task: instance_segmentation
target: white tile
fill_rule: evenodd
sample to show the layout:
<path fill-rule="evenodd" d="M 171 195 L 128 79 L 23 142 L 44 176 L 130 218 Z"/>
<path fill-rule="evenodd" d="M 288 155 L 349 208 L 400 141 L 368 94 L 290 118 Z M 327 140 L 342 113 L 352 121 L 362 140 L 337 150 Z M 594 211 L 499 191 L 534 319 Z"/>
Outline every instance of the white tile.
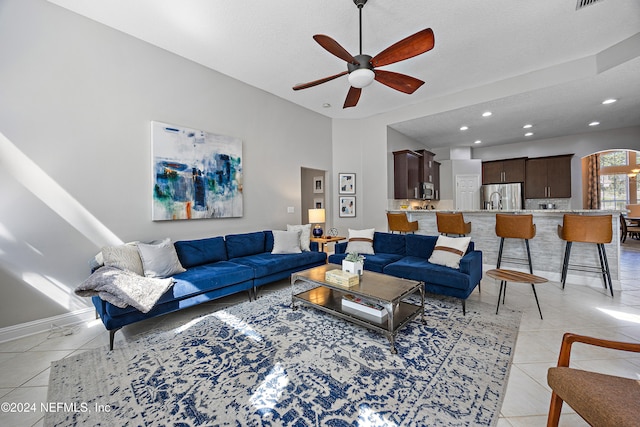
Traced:
<path fill-rule="evenodd" d="M 30 380 L 50 367 L 52 361 L 61 359 L 71 352 L 69 351 L 46 351 L 44 352 L 26 352 L 19 356 L 4 362 L 0 366 L 2 373 L 0 377 L 0 387 L 4 388 L 11 387 L 17 387 L 21 386 L 26 382 Z"/>
<path fill-rule="evenodd" d="M 46 402 L 47 398 L 47 387 L 31 387 L 27 388 L 18 388 L 2 397 L 3 402 L 19 404 L 29 403 L 28 409 L 21 412 L 0 412 L 0 425 L 5 426 L 31 426 L 35 424 L 44 417 L 44 413 L 41 409 L 41 403 Z"/>
<path fill-rule="evenodd" d="M 507 388 L 507 392 L 504 400 L 501 412 L 504 417 L 508 418 L 517 416 L 545 415 L 548 411 L 551 393 L 521 370 L 518 366 L 513 365 L 510 372 Z"/>
<path fill-rule="evenodd" d="M 32 335 L 22 338 L 0 343 L 0 352 L 20 352 L 27 351 L 46 340 L 48 332 L 43 332 L 41 333 Z"/>

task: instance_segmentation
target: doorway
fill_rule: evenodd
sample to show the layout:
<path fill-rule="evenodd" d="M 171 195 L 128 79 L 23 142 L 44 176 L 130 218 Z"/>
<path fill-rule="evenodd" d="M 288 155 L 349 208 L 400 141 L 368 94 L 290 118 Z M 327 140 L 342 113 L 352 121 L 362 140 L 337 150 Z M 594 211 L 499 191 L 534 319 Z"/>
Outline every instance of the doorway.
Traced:
<path fill-rule="evenodd" d="M 455 178 L 456 183 L 455 202 L 455 210 L 476 210 L 480 209 L 480 175 L 456 175 Z"/>
<path fill-rule="evenodd" d="M 301 192 L 300 196 L 301 204 L 301 224 L 309 224 L 309 209 L 326 209 L 328 212 L 327 203 L 329 199 L 327 189 L 329 188 L 327 184 L 327 171 L 303 167 L 301 167 Z M 328 220 L 329 215 L 325 216 Z"/>

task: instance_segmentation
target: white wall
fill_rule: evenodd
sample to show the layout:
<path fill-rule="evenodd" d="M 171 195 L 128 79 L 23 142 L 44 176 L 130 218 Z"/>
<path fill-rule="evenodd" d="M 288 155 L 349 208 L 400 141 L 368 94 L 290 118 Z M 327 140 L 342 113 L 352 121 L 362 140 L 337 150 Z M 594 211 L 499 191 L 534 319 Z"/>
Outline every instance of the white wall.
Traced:
<path fill-rule="evenodd" d="M 106 244 L 116 241 L 144 240 L 168 237 L 179 240 L 274 228 L 300 221 L 300 167 L 332 171 L 331 120 L 42 0 L 2 1 L 0 22 L 0 131 L 6 138 L 0 138 L 0 328 L 64 313 L 89 306 L 88 300 L 75 297 L 71 290 L 89 274 L 87 261 Z M 156 120 L 241 138 L 243 142 L 244 218 L 166 222 L 151 222 L 150 120 Z M 287 214 L 287 206 L 295 206 L 295 215 Z"/>

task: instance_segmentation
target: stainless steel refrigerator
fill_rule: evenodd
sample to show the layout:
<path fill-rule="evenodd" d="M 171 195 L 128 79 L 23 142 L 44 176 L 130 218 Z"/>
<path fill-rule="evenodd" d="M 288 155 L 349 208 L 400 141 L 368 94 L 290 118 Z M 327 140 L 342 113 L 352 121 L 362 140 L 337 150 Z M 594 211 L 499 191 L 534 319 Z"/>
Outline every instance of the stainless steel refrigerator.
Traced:
<path fill-rule="evenodd" d="M 483 185 L 481 188 L 481 194 L 482 208 L 488 210 L 521 210 L 523 207 L 523 190 L 522 183 L 510 183 L 508 184 L 495 184 Z"/>

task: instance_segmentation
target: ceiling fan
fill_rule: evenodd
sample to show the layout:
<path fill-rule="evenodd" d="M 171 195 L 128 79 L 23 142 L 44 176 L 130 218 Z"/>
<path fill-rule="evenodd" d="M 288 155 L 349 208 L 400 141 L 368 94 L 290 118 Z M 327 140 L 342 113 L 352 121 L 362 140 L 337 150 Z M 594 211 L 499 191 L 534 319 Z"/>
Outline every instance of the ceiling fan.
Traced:
<path fill-rule="evenodd" d="M 309 88 L 332 80 L 347 74 L 351 85 L 344 103 L 343 108 L 355 107 L 360 97 L 362 88 L 367 86 L 374 80 L 394 89 L 409 94 L 415 92 L 424 82 L 414 77 L 394 72 L 376 69 L 380 67 L 402 61 L 429 51 L 434 47 L 434 35 L 431 28 L 424 29 L 394 44 L 373 57 L 369 55 L 362 54 L 362 9 L 368 0 L 353 0 L 359 10 L 359 29 L 360 55 L 353 56 L 334 40 L 328 36 L 320 34 L 313 36 L 314 40 L 330 53 L 347 62 L 347 70 L 328 77 L 294 86 L 292 90 L 299 90 Z"/>

